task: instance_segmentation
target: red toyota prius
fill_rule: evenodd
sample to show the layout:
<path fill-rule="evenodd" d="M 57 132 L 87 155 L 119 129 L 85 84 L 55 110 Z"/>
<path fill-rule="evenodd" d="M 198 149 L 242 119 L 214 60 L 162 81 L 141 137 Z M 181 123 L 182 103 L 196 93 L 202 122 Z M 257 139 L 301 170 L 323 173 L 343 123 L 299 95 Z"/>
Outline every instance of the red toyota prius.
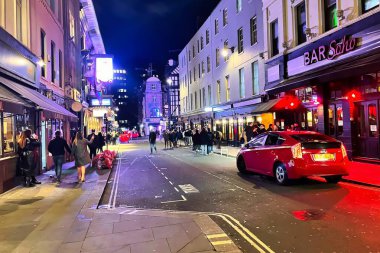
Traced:
<path fill-rule="evenodd" d="M 279 185 L 284 185 L 288 184 L 290 179 L 297 179 L 310 176 L 320 176 L 325 178 L 327 182 L 336 183 L 340 181 L 343 176 L 348 175 L 347 167 L 349 162 L 346 150 L 344 146 L 340 141 L 325 135 L 319 133 L 306 131 L 286 131 L 282 132 L 269 132 L 259 135 L 249 142 L 241 149 L 237 155 L 237 167 L 240 172 L 244 172 L 249 171 L 274 177 Z"/>

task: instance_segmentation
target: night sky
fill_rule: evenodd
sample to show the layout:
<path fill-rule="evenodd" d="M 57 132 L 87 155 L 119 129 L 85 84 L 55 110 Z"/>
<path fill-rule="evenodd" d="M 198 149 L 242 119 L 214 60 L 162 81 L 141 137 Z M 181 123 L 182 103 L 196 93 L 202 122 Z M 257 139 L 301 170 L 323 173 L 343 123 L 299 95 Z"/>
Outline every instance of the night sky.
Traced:
<path fill-rule="evenodd" d="M 182 50 L 187 43 L 207 18 L 220 0 L 93 0 L 97 16 L 100 29 L 107 53 L 114 55 L 115 66 L 126 68 L 128 73 L 128 85 L 131 91 L 134 86 L 141 83 L 139 76 L 144 73 L 134 70 L 137 68 L 147 68 L 149 63 L 153 63 L 153 68 L 162 80 L 163 78 L 162 73 L 165 65 L 169 58 L 177 59 L 179 51 L 174 53 L 169 53 L 169 50 Z"/>

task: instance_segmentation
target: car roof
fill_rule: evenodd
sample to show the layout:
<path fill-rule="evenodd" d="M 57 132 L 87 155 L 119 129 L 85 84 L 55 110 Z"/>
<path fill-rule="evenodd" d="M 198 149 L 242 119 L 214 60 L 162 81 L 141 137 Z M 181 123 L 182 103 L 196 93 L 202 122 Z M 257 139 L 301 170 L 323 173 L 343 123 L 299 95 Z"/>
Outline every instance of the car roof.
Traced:
<path fill-rule="evenodd" d="M 309 134 L 322 135 L 322 134 L 317 132 L 311 131 L 297 131 L 291 130 L 293 131 L 272 131 L 268 133 L 274 133 L 282 135 L 286 135 L 303 134 Z"/>

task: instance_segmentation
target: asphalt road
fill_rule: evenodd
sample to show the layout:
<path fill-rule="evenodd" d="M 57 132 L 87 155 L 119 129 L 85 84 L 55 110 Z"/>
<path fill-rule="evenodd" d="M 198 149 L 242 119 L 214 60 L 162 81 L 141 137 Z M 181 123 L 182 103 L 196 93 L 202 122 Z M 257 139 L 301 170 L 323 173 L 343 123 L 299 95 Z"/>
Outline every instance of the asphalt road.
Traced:
<path fill-rule="evenodd" d="M 243 175 L 237 172 L 234 159 L 214 154 L 207 156 L 197 155 L 188 148 L 182 148 L 165 151 L 160 144 L 157 154 L 150 155 L 148 144 L 143 142 L 120 145 L 121 155 L 116 169 L 114 169 L 102 200 L 102 205 L 109 207 L 128 207 L 203 212 L 210 212 L 210 216 L 223 228 L 244 252 L 298 252 L 302 253 L 325 252 L 380 252 L 380 190 L 348 183 L 330 184 L 316 180 L 307 179 L 290 186 L 277 186 L 273 180 L 255 175 Z"/>

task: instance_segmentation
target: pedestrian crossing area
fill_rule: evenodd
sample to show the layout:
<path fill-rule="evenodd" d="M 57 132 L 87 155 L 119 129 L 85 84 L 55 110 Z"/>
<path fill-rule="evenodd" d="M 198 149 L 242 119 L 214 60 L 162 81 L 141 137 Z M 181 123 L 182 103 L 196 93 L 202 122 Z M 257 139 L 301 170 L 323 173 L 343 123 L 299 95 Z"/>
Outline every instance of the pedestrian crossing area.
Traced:
<path fill-rule="evenodd" d="M 188 194 L 191 193 L 199 193 L 199 190 L 192 185 L 190 184 L 186 184 L 184 185 L 178 185 L 184 193 Z"/>

